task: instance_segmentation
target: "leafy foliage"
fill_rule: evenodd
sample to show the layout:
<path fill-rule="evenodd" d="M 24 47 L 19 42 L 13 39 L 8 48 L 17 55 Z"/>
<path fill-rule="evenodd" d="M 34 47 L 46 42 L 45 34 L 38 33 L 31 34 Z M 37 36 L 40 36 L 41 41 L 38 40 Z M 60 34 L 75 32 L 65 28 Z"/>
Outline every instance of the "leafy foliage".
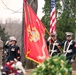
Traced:
<path fill-rule="evenodd" d="M 75 31 L 76 25 L 76 0 L 62 0 L 63 2 L 63 11 L 62 9 L 62 5 L 60 3 L 61 0 L 56 0 L 56 7 L 57 15 L 60 15 L 60 17 L 57 17 L 57 26 L 56 24 L 57 27 L 56 28 L 58 36 L 58 40 L 61 41 L 64 39 L 65 39 L 65 32 L 70 31 L 74 33 L 75 34 L 76 29 Z M 51 7 L 50 2 L 52 0 L 45 0 L 45 4 L 43 9 L 43 13 L 46 14 L 42 17 L 42 21 L 46 27 L 49 32 L 50 26 L 50 5 Z M 46 34 L 46 39 L 48 35 L 49 34 Z M 63 12 L 59 12 L 58 10 L 62 11 Z M 73 37 L 74 39 L 74 36 Z"/>
<path fill-rule="evenodd" d="M 44 23 L 48 30 L 49 30 L 49 26 L 50 22 L 49 20 L 50 16 L 49 18 L 50 12 L 50 0 L 45 0 L 45 4 L 43 10 L 44 14 L 45 14 L 42 18 L 42 22 Z"/>
<path fill-rule="evenodd" d="M 6 32 L 5 34 L 5 28 L 2 28 L 0 24 L 0 35 L 1 39 L 3 42 L 4 44 L 6 42 L 9 36 Z"/>
<path fill-rule="evenodd" d="M 71 66 L 69 65 L 67 65 L 67 63 L 66 58 L 62 55 L 60 56 L 56 56 L 49 58 L 43 62 L 43 63 L 38 65 L 36 69 L 33 71 L 33 75 L 70 75 L 70 73 L 72 70 Z"/>
<path fill-rule="evenodd" d="M 76 3 L 75 5 L 74 1 L 75 2 L 74 0 L 70 0 L 70 3 L 68 0 L 64 0 L 65 2 L 65 4 L 63 12 L 60 18 L 58 19 L 57 20 L 57 32 L 59 37 L 58 38 L 61 42 L 63 40 L 65 36 L 65 32 L 69 31 L 74 33 L 74 35 L 76 30 L 74 29 L 76 28 L 75 17 L 76 12 L 72 11 L 75 10 Z M 73 6 L 73 4 L 74 4 L 74 5 Z M 73 10 L 73 8 L 74 8 L 74 9 Z M 74 39 L 74 36 L 73 37 Z"/>

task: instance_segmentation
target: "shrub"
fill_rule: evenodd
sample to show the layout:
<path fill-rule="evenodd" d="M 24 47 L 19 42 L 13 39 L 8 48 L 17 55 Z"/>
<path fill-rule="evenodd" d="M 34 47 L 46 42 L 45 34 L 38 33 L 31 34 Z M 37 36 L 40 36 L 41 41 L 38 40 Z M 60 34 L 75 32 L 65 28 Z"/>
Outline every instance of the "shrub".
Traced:
<path fill-rule="evenodd" d="M 38 65 L 36 69 L 33 71 L 33 75 L 70 75 L 71 71 L 72 71 L 72 67 L 71 66 L 67 64 L 66 58 L 62 55 L 60 56 L 56 56 L 49 58 L 43 62 L 43 63 Z"/>

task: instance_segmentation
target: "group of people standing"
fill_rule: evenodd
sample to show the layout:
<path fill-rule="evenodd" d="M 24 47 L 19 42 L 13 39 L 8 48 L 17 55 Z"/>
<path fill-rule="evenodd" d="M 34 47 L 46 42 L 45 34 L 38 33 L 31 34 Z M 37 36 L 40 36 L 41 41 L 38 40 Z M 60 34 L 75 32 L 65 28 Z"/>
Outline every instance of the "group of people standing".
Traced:
<path fill-rule="evenodd" d="M 52 33 L 48 39 L 47 42 L 48 49 L 49 51 L 49 55 L 52 56 L 63 54 L 66 58 L 67 61 L 68 59 L 68 64 L 69 64 L 74 61 L 76 53 L 76 43 L 72 38 L 73 33 L 71 32 L 66 32 L 66 40 L 65 40 L 62 42 L 58 42 L 57 39 L 57 34 L 56 33 Z M 62 49 L 59 47 L 63 47 L 63 50 L 59 50 Z"/>
<path fill-rule="evenodd" d="M 55 33 L 51 33 L 50 37 L 47 39 L 47 45 L 49 52 L 50 57 L 52 57 L 56 55 L 60 55 L 63 54 L 66 58 L 67 61 L 68 59 L 68 64 L 69 64 L 74 61 L 76 54 L 76 43 L 72 38 L 73 33 L 71 32 L 66 32 L 66 40 L 65 40 L 62 42 L 58 42 L 57 38 L 57 34 Z M 21 58 L 20 53 L 20 48 L 17 44 L 16 46 L 17 41 L 15 37 L 10 37 L 8 41 L 5 43 L 4 48 L 6 48 L 8 51 L 4 53 L 7 55 L 6 62 L 15 61 L 15 59 L 18 61 L 20 61 Z M 62 51 L 60 47 L 63 47 L 63 49 Z"/>
<path fill-rule="evenodd" d="M 71 63 L 75 58 L 76 52 L 76 43 L 72 38 L 73 33 L 71 32 L 66 32 L 66 40 L 65 40 L 62 42 L 58 42 L 57 39 L 57 34 L 55 33 L 51 33 L 50 37 L 47 39 L 47 46 L 49 51 L 49 55 L 52 56 L 63 54 L 63 55 L 67 57 L 66 58 L 69 62 L 67 63 Z M 4 46 L 4 48 L 8 49 L 7 56 L 7 60 L 6 61 L 8 62 L 12 60 L 17 59 L 19 62 L 21 58 L 20 53 L 20 49 L 18 45 L 16 45 L 17 41 L 15 37 L 10 37 L 9 39 Z M 60 47 L 63 47 L 63 49 L 62 51 Z"/>

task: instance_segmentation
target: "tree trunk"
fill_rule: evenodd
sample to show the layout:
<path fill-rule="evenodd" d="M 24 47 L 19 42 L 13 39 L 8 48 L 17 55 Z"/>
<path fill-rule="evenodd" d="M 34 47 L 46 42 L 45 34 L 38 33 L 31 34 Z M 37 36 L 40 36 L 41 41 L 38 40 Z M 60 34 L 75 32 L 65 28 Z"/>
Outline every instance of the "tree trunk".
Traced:
<path fill-rule="evenodd" d="M 31 6 L 37 15 L 38 2 L 38 0 L 27 0 L 28 2 Z"/>

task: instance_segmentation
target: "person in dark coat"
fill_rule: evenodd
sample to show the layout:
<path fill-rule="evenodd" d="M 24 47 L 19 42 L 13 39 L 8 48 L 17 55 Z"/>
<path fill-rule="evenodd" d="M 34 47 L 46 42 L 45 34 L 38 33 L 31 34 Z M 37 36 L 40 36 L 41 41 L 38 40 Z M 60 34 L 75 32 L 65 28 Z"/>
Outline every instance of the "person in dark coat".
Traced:
<path fill-rule="evenodd" d="M 48 38 L 47 43 L 48 48 L 50 56 L 53 56 L 61 54 L 60 53 L 60 48 L 59 50 L 60 47 L 55 44 L 58 43 L 57 38 L 57 34 L 56 33 L 52 33 L 50 37 Z"/>
<path fill-rule="evenodd" d="M 10 60 L 14 60 L 14 58 L 20 61 L 21 56 L 20 55 L 20 48 L 17 44 L 16 46 L 17 41 L 15 37 L 13 37 L 13 36 L 9 38 L 9 40 L 5 45 L 6 48 L 8 48 L 8 53 L 7 62 L 12 61 Z"/>
<path fill-rule="evenodd" d="M 68 64 L 71 64 L 69 63 L 73 62 L 75 54 L 76 54 L 76 44 L 74 40 L 72 38 L 73 33 L 71 32 L 66 32 L 66 40 L 59 45 L 64 47 L 63 50 L 63 55 L 66 56 L 66 60 L 68 60 Z"/>

